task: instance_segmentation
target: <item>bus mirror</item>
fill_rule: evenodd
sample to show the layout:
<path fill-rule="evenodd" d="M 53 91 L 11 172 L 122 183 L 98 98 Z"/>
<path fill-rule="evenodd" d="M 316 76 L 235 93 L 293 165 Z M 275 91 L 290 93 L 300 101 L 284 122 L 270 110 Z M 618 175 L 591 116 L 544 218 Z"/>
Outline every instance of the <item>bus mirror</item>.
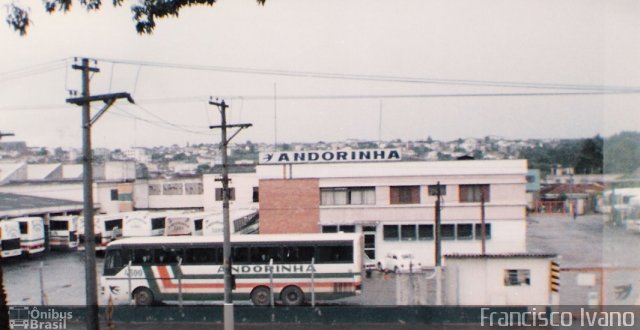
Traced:
<path fill-rule="evenodd" d="M 236 276 L 233 274 L 231 274 L 231 286 L 232 290 L 235 290 L 236 288 Z"/>

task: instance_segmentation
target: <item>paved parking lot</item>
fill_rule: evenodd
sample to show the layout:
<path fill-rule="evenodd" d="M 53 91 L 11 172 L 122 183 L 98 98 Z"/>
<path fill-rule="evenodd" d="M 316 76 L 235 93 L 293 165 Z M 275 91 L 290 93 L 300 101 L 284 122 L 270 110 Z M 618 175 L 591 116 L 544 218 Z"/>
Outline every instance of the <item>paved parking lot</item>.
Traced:
<path fill-rule="evenodd" d="M 605 223 L 606 218 L 602 215 L 592 215 L 573 217 L 558 215 L 539 215 L 530 217 L 528 221 L 528 240 L 527 244 L 529 252 L 549 252 L 558 254 L 561 268 L 560 281 L 560 303 L 564 305 L 581 305 L 597 303 L 621 305 L 640 304 L 640 253 L 636 252 L 640 239 L 640 235 L 628 232 L 622 227 L 611 226 Z"/>

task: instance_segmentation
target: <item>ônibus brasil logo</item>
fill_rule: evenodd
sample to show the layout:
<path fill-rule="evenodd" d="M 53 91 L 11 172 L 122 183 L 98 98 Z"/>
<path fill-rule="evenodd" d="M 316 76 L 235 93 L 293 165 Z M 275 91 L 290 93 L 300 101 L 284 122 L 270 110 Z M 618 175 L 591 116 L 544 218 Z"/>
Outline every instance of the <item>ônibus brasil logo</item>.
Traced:
<path fill-rule="evenodd" d="M 10 306 L 9 311 L 10 329 L 67 329 L 67 320 L 69 320 L 73 317 L 72 312 L 61 312 L 51 308 L 44 309 L 36 307 Z"/>

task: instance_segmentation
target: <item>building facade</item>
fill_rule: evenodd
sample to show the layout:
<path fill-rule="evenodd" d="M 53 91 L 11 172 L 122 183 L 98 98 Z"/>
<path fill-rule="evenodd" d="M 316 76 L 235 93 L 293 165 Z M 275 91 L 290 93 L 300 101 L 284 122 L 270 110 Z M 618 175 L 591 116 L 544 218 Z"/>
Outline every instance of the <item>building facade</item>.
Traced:
<path fill-rule="evenodd" d="M 399 250 L 413 251 L 417 260 L 424 265 L 435 265 L 435 239 L 434 226 L 438 184 L 440 185 L 441 205 L 442 254 L 461 253 L 480 253 L 483 245 L 481 226 L 483 212 L 485 220 L 485 252 L 490 253 L 512 253 L 526 251 L 526 187 L 527 160 L 465 160 L 461 161 L 416 162 L 373 162 L 260 165 L 256 168 L 260 191 L 260 233 L 360 232 L 364 234 L 365 251 L 372 259 L 381 260 L 389 252 Z"/>

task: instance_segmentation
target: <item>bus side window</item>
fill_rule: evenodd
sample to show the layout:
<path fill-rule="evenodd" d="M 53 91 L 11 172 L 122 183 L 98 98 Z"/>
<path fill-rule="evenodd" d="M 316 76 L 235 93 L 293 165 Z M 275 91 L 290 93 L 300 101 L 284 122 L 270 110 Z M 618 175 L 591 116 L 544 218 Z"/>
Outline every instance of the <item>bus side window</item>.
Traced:
<path fill-rule="evenodd" d="M 318 260 L 316 260 L 320 263 L 344 263 L 353 262 L 353 250 L 352 246 L 346 245 L 339 245 L 335 246 L 319 246 Z"/>
<path fill-rule="evenodd" d="M 283 260 L 288 263 L 310 263 L 315 254 L 315 246 L 290 246 L 283 248 Z"/>
<path fill-rule="evenodd" d="M 150 249 L 137 249 L 133 251 L 133 253 L 132 264 L 137 265 L 146 265 L 151 263 L 152 261 L 152 250 Z"/>
<path fill-rule="evenodd" d="M 184 264 L 192 264 L 196 265 L 209 264 L 213 264 L 215 259 L 215 250 L 208 249 L 204 248 L 187 248 L 185 252 Z"/>
<path fill-rule="evenodd" d="M 281 250 L 279 246 L 263 246 L 259 247 L 251 247 L 251 259 L 252 263 L 263 264 L 268 264 L 272 258 L 274 262 L 280 262 L 282 259 Z"/>
<path fill-rule="evenodd" d="M 249 263 L 249 248 L 247 247 L 233 247 L 232 250 L 232 256 L 231 256 L 233 264 L 245 264 Z"/>

